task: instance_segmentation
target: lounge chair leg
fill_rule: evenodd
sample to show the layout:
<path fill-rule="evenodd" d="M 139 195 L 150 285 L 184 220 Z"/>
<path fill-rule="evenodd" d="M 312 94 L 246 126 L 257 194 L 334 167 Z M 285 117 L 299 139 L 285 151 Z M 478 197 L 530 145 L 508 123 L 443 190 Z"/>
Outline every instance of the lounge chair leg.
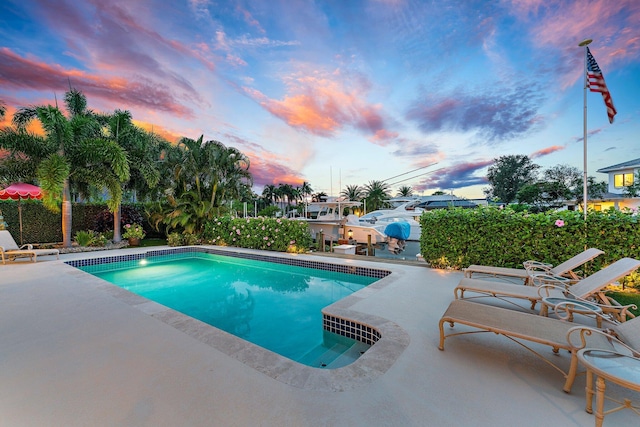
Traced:
<path fill-rule="evenodd" d="M 439 350 L 443 351 L 444 349 L 444 344 L 445 338 L 444 327 L 443 325 L 445 321 L 442 318 L 440 322 L 439 321 L 440 338 L 440 342 L 438 348 Z M 453 326 L 453 322 L 449 321 L 450 325 Z"/>
<path fill-rule="evenodd" d="M 565 384 L 562 390 L 566 393 L 570 393 L 573 384 L 577 373 L 578 364 L 578 360 L 576 351 L 572 349 L 571 354 L 571 360 L 569 369 L 566 378 Z"/>

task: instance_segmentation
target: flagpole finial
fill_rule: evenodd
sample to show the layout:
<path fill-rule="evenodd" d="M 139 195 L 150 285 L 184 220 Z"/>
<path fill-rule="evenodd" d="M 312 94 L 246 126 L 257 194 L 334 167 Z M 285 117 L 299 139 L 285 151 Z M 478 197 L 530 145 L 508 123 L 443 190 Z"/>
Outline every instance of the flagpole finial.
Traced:
<path fill-rule="evenodd" d="M 593 40 L 591 39 L 586 39 L 579 43 L 580 48 L 581 47 L 586 46 L 590 44 Z"/>

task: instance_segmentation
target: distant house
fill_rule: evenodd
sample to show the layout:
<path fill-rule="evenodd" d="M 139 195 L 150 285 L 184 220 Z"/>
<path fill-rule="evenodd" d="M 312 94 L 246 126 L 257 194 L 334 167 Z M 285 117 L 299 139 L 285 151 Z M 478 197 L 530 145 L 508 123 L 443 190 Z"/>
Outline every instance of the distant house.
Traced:
<path fill-rule="evenodd" d="M 640 169 L 640 158 L 632 160 L 600 169 L 596 172 L 608 174 L 608 192 L 600 199 L 588 200 L 588 207 L 597 211 L 606 210 L 612 207 L 618 210 L 626 208 L 633 209 L 640 207 L 640 197 L 624 197 L 625 187 L 632 185 L 637 178 L 637 174 Z"/>

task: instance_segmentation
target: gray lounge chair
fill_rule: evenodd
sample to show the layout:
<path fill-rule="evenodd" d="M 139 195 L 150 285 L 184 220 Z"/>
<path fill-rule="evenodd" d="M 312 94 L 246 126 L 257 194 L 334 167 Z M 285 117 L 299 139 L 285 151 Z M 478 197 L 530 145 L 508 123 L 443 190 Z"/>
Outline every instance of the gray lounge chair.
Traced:
<path fill-rule="evenodd" d="M 584 334 L 585 326 L 578 326 L 574 323 L 489 305 L 481 304 L 465 300 L 455 300 L 449 306 L 439 322 L 440 336 L 439 349 L 444 350 L 445 339 L 453 336 L 483 332 L 491 332 L 505 336 L 533 353 L 561 373 L 565 379 L 563 390 L 569 394 L 576 376 L 578 367 L 577 351 L 584 347 L 606 349 L 616 349 L 620 341 L 637 354 L 640 349 L 640 318 L 635 318 L 623 323 L 607 323 L 609 334 L 602 333 Z M 561 348 L 571 353 L 568 371 L 564 369 L 534 349 L 520 341 L 522 340 L 550 346 L 556 355 Z M 449 323 L 452 327 L 457 323 L 477 329 L 458 331 L 445 335 L 444 323 Z M 611 332 L 616 339 L 611 338 Z"/>
<path fill-rule="evenodd" d="M 534 309 L 537 303 L 546 297 L 554 297 L 563 298 L 570 297 L 578 299 L 584 299 L 596 297 L 604 304 L 609 304 L 609 300 L 604 297 L 603 291 L 605 287 L 640 268 L 640 261 L 632 258 L 623 258 L 608 266 L 568 287 L 548 286 L 522 286 L 517 284 L 468 278 L 463 278 L 455 289 L 454 294 L 456 299 L 463 298 L 466 291 L 477 293 L 484 297 L 489 296 L 499 298 L 511 303 L 513 299 L 525 299 L 531 301 L 531 309 Z M 552 276 L 547 276 L 542 282 L 559 282 Z"/>
<path fill-rule="evenodd" d="M 37 256 L 54 255 L 59 259 L 59 250 L 55 249 L 34 249 L 32 245 L 25 245 L 19 247 L 8 230 L 0 230 L 0 255 L 2 259 L 2 263 L 5 264 L 7 259 L 11 260 L 15 260 L 16 258 L 29 257 L 33 263 L 37 261 Z"/>
<path fill-rule="evenodd" d="M 591 248 L 582 252 L 562 263 L 554 267 L 552 265 L 534 261 L 525 261 L 523 264 L 525 268 L 510 268 L 481 265 L 471 265 L 464 270 L 465 277 L 469 278 L 476 277 L 494 277 L 498 278 L 522 280 L 525 285 L 533 285 L 532 273 L 541 272 L 556 276 L 567 277 L 574 280 L 578 280 L 581 278 L 574 270 L 605 252 L 595 248 Z"/>

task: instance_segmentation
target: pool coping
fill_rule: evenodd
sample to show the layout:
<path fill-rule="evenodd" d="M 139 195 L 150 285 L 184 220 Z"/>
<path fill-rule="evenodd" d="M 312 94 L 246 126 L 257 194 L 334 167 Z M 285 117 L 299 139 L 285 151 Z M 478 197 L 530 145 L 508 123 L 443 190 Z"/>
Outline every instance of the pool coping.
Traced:
<path fill-rule="evenodd" d="M 387 319 L 355 310 L 354 305 L 377 294 L 381 290 L 398 280 L 401 274 L 389 268 L 364 267 L 349 259 L 351 265 L 346 268 L 351 272 L 361 269 L 388 271 L 386 275 L 370 285 L 322 309 L 325 329 L 341 323 L 348 329 L 356 325 L 368 330 L 376 331 L 376 342 L 353 363 L 339 368 L 331 369 L 306 366 L 160 304 L 133 293 L 78 269 L 76 271 L 94 279 L 97 288 L 138 310 L 162 322 L 276 380 L 291 386 L 307 390 L 328 391 L 344 391 L 370 383 L 388 370 L 410 343 L 409 335 L 397 324 Z M 252 259 L 259 259 L 287 264 L 298 265 L 309 262 L 338 267 L 335 271 L 343 271 L 345 264 L 337 264 L 335 258 L 319 261 L 317 256 L 302 254 L 294 254 L 204 245 L 159 250 L 151 249 L 120 256 L 90 256 L 64 262 L 72 267 L 87 259 L 96 265 L 99 260 L 118 258 L 122 260 L 142 259 L 148 255 L 191 252 L 207 252 Z M 335 319 L 331 323 L 326 319 Z"/>

